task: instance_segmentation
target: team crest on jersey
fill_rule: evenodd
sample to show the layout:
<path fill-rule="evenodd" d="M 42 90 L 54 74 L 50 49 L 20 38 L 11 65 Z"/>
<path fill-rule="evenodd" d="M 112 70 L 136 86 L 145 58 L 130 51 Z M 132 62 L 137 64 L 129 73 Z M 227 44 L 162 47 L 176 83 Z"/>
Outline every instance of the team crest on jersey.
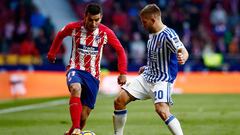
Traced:
<path fill-rule="evenodd" d="M 95 40 L 97 43 L 98 45 L 101 41 L 101 38 L 98 34 L 95 38 Z"/>

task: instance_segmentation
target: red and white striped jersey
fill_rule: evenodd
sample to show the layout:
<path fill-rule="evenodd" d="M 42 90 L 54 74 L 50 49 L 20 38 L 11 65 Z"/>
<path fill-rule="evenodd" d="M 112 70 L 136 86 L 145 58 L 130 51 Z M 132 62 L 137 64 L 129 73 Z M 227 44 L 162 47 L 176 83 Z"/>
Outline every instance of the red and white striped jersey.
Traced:
<path fill-rule="evenodd" d="M 70 57 L 68 68 L 72 69 L 73 68 L 86 71 L 92 74 L 95 78 L 99 79 L 100 69 L 100 62 L 102 55 L 103 49 L 103 45 L 108 44 L 106 45 L 110 45 L 116 50 L 118 57 L 118 69 L 121 74 L 126 74 L 127 70 L 127 61 L 125 52 L 121 44 L 115 35 L 113 31 L 106 26 L 102 24 L 100 24 L 98 28 L 96 30 L 92 31 L 91 32 L 86 30 L 84 26 L 83 21 L 79 22 L 74 22 L 70 23 L 64 27 L 61 31 L 59 31 L 53 42 L 47 57 L 50 57 L 55 58 L 56 54 L 59 49 L 63 39 L 67 36 L 71 36 L 72 38 L 72 42 L 71 59 Z"/>

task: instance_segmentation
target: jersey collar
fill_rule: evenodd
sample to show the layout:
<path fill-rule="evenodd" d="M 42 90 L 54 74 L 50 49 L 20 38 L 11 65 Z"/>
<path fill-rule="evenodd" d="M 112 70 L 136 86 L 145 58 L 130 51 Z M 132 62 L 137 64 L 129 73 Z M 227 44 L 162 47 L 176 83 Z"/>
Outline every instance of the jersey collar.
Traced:
<path fill-rule="evenodd" d="M 159 31 L 158 32 L 149 34 L 149 38 L 151 38 L 155 35 L 157 35 L 163 31 L 164 31 L 164 29 L 168 26 L 164 25 L 162 29 Z"/>

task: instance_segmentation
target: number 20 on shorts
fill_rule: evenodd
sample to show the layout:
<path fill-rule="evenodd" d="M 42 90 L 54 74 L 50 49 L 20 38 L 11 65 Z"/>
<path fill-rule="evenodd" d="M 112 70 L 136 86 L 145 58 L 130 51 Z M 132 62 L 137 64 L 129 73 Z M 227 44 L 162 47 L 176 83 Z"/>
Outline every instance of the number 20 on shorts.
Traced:
<path fill-rule="evenodd" d="M 155 100 L 162 99 L 163 97 L 163 91 L 161 90 L 157 90 L 159 91 L 154 91 Z"/>

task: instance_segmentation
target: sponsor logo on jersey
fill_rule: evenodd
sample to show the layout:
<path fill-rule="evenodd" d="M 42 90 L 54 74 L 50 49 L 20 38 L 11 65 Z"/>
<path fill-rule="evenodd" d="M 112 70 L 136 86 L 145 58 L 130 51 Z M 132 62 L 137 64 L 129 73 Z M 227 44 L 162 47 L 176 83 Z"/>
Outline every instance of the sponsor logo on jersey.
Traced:
<path fill-rule="evenodd" d="M 80 44 L 78 50 L 79 51 L 82 53 L 89 55 L 97 55 L 98 53 L 98 47 L 88 46 Z"/>

